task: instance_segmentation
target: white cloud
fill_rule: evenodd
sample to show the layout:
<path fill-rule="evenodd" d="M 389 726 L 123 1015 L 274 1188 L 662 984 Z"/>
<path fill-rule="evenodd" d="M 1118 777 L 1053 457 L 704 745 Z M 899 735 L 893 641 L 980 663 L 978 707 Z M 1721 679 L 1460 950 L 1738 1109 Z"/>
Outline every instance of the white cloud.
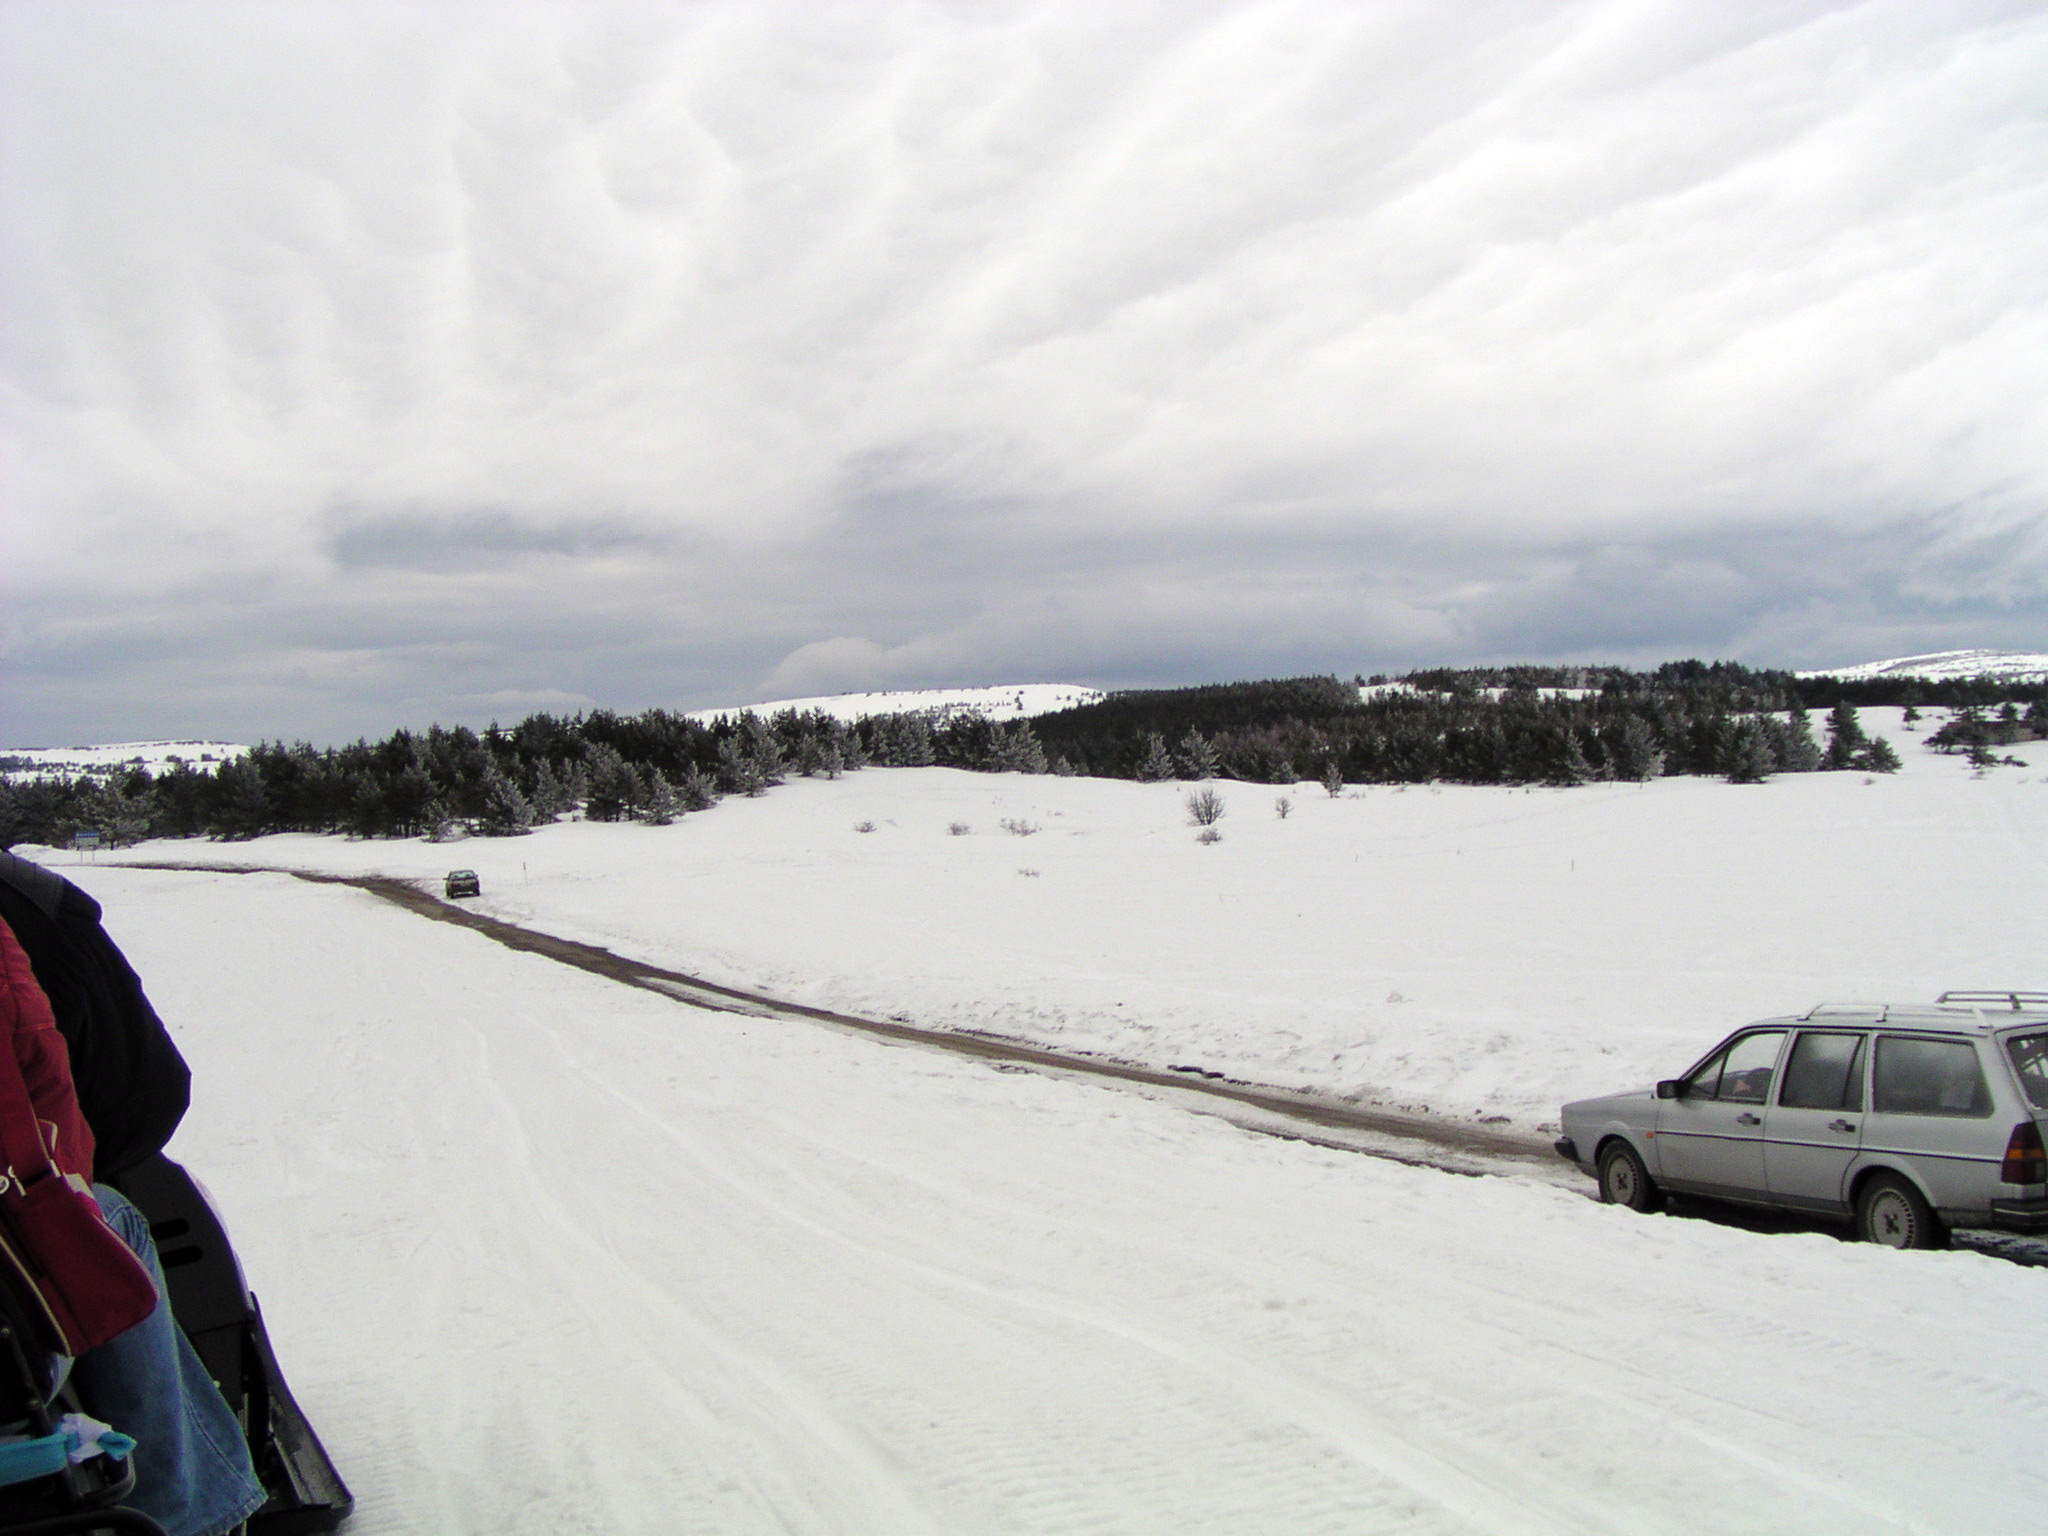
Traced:
<path fill-rule="evenodd" d="M 2040 607 L 2048 410 L 2035 379 L 2048 335 L 2048 13 L 2031 3 L 1201 4 L 58 4 L 0 7 L 4 475 L 11 666 L 37 681 L 121 669 L 120 641 L 178 627 L 221 647 L 375 646 L 392 625 L 485 632 L 533 674 L 439 688 L 423 659 L 408 698 L 463 700 L 502 688 L 608 698 L 602 665 L 695 650 L 724 699 L 782 677 L 977 668 L 1041 677 L 1052 652 L 1095 681 L 1220 662 L 1232 636 L 1275 664 L 1356 646 L 1441 654 L 1561 630 L 1530 618 L 1556 573 L 1609 545 L 1679 570 L 1709 541 L 1796 540 L 1867 584 L 1831 599 L 1900 625 L 1989 623 Z M 1781 644 L 1811 597 L 1753 570 L 1690 644 Z M 1640 608 L 1614 599 L 1609 648 L 1655 644 Z M 1872 574 L 1878 551 L 1929 564 L 1917 584 Z M 1301 550 L 1343 549 L 1304 600 Z M 1564 627 L 1598 650 L 1601 600 Z M 1032 612 L 1088 604 L 1089 622 L 1036 623 Z"/>

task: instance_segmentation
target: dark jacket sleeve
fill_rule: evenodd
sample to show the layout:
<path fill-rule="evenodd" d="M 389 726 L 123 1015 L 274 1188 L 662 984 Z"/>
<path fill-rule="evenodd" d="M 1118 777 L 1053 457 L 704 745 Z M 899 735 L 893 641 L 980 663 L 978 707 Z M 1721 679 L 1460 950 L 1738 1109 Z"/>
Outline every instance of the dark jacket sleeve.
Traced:
<path fill-rule="evenodd" d="M 10 854 L 0 853 L 0 912 L 26 952 L 67 1043 L 79 1103 L 96 1143 L 96 1174 L 104 1180 L 162 1150 L 189 1104 L 189 1070 L 143 990 L 138 976 L 101 925 L 99 903 L 70 882 Z"/>

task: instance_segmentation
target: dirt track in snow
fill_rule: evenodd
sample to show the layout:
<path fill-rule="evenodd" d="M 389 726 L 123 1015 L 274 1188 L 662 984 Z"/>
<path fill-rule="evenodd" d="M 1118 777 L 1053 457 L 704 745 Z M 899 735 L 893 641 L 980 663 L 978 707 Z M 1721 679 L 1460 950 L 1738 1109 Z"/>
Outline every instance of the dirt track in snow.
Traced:
<path fill-rule="evenodd" d="M 1128 1084 L 1202 1112 L 1217 1114 L 1249 1129 L 1454 1172 L 1536 1172 L 1553 1177 L 1566 1171 L 1546 1141 L 1452 1120 L 1354 1104 L 1198 1072 L 1154 1069 L 993 1036 L 854 1016 L 737 989 L 488 916 L 432 894 L 414 882 L 387 876 L 330 874 L 266 864 L 133 862 L 121 867 L 153 870 L 287 874 L 312 883 L 351 885 L 425 918 L 467 928 L 510 948 L 706 1008 L 761 1017 L 808 1021 L 1007 1066 Z"/>

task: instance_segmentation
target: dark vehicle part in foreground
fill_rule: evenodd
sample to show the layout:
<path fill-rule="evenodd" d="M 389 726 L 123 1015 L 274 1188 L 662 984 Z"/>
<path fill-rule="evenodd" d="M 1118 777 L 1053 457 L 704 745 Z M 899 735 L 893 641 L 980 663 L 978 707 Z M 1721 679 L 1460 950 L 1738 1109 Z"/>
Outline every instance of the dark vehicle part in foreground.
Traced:
<path fill-rule="evenodd" d="M 353 1498 L 289 1390 L 270 1346 L 259 1305 L 244 1283 L 239 1262 L 209 1201 L 182 1167 L 159 1154 L 110 1180 L 146 1215 L 158 1249 L 173 1312 L 243 1427 L 268 1499 L 247 1521 L 248 1536 L 311 1536 L 336 1530 L 353 1510 Z M 103 1531 L 162 1536 L 155 1521 L 121 1504 L 134 1485 L 127 1463 L 100 1456 L 39 1478 L 0 1487 L 0 1536 L 44 1536 Z M 28 1362 L 40 1356 L 31 1332 L 0 1319 L 0 1426 L 47 1437 L 52 1421 L 71 1411 L 91 1412 L 68 1384 L 51 1403 L 42 1401 Z"/>
<path fill-rule="evenodd" d="M 1852 1223 L 1863 1240 L 1900 1248 L 1942 1247 L 1953 1228 L 2048 1233 L 2048 992 L 1946 992 L 1933 1007 L 1824 1003 L 1800 1015 L 1760 1021 L 1729 1036 L 1684 1075 L 1645 1089 L 1567 1104 L 1556 1150 L 1597 1178 L 1602 1200 L 1643 1212 L 1658 1210 L 1667 1193 L 1700 1196 Z"/>

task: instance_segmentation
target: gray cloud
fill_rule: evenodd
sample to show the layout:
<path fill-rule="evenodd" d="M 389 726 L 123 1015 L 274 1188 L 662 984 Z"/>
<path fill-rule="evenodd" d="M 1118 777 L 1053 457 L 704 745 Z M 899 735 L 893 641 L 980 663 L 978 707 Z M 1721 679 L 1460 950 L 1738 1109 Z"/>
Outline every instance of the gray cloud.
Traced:
<path fill-rule="evenodd" d="M 543 521 L 504 512 L 424 513 L 340 514 L 334 517 L 325 547 L 336 565 L 343 570 L 401 570 L 456 573 L 500 568 L 533 556 L 575 559 L 622 552 L 652 550 L 656 542 L 645 532 L 592 521 Z"/>
<path fill-rule="evenodd" d="M 1996 0 L 1758 3 L 1248 4 L 119 4 L 19 1 L 0 9 L 0 459 L 9 514 L 0 533 L 0 658 L 9 736 L 349 732 L 555 700 L 699 704 L 797 688 L 1067 677 L 1110 684 L 1527 655 L 1653 659 L 1684 650 L 1799 665 L 1950 644 L 2041 644 L 2048 425 L 2037 360 L 2048 351 L 2048 9 Z"/>

